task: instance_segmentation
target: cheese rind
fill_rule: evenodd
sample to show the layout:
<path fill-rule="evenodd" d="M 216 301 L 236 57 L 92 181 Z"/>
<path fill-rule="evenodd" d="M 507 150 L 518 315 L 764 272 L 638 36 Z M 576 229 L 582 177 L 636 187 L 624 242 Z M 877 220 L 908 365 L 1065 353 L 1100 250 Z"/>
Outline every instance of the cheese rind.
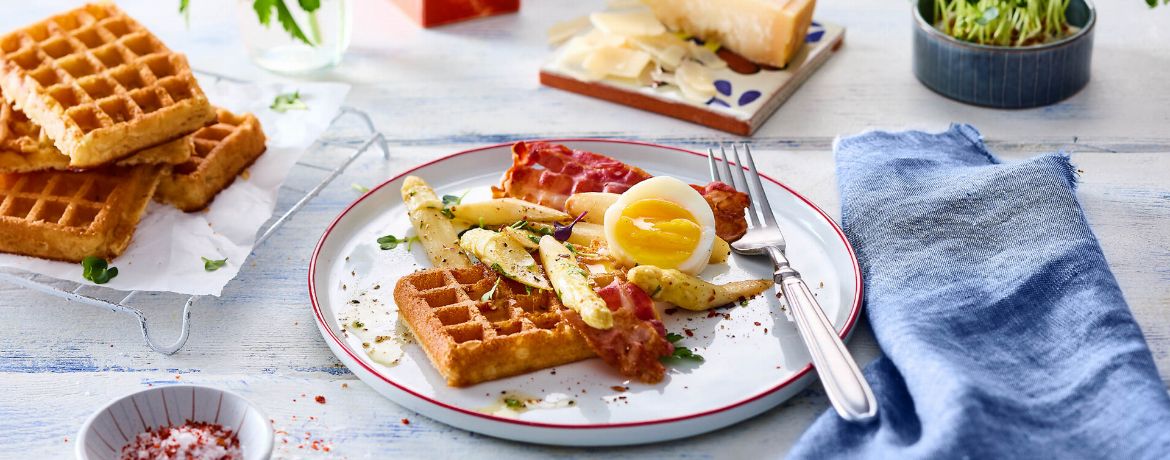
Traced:
<path fill-rule="evenodd" d="M 811 23 L 816 0 L 643 0 L 658 18 L 668 27 L 674 30 L 681 30 L 704 39 L 716 39 L 729 49 L 754 62 L 779 67 L 785 67 L 804 42 L 804 38 Z"/>

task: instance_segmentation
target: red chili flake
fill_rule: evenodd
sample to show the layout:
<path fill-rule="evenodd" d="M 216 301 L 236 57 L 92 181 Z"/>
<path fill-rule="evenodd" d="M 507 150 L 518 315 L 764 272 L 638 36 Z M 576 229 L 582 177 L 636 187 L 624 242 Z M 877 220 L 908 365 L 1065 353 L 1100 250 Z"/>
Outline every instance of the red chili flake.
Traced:
<path fill-rule="evenodd" d="M 686 336 L 688 337 L 692 337 L 694 336 L 694 332 L 692 329 L 684 328 L 683 330 Z"/>
<path fill-rule="evenodd" d="M 409 419 L 407 418 L 403 418 L 402 417 L 401 422 L 403 425 L 409 425 L 410 423 Z"/>
<path fill-rule="evenodd" d="M 768 329 L 769 328 L 764 328 L 765 335 L 766 334 L 769 332 Z"/>
<path fill-rule="evenodd" d="M 317 403 L 322 404 L 326 404 L 326 399 L 323 395 L 318 395 L 314 398 Z"/>
<path fill-rule="evenodd" d="M 65 437 L 64 440 L 65 443 L 68 443 L 69 441 L 68 437 Z"/>
<path fill-rule="evenodd" d="M 175 378 L 176 380 L 180 380 L 181 379 L 181 375 L 176 375 Z"/>
<path fill-rule="evenodd" d="M 347 383 L 342 383 L 341 386 L 341 388 L 346 389 L 350 388 L 349 387 Z"/>
<path fill-rule="evenodd" d="M 708 312 L 707 317 L 708 318 L 712 318 L 720 315 L 719 314 L 717 311 L 713 310 L 712 310 Z"/>
<path fill-rule="evenodd" d="M 757 321 L 758 322 L 754 322 L 754 325 L 757 326 L 761 326 L 761 323 Z"/>
<path fill-rule="evenodd" d="M 622 386 L 611 386 L 610 388 L 615 391 L 619 392 L 623 392 L 628 391 L 628 387 Z"/>

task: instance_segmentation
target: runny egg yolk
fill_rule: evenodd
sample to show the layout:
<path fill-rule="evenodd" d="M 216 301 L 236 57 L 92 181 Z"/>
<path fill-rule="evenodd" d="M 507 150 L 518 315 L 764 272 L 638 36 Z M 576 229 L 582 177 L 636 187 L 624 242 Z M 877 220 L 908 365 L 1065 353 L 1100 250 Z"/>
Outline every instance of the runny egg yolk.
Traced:
<path fill-rule="evenodd" d="M 696 218 L 688 211 L 681 206 L 671 201 L 654 198 L 636 200 L 623 209 L 615 228 L 617 244 L 639 265 L 651 265 L 663 268 L 676 268 L 688 259 L 697 248 L 701 238 L 701 228 Z"/>

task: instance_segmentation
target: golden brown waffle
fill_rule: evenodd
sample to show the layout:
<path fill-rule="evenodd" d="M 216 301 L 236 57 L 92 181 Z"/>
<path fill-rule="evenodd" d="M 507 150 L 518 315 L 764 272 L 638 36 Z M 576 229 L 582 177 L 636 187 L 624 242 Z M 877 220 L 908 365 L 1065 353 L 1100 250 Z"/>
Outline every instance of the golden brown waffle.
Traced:
<path fill-rule="evenodd" d="M 0 173 L 15 173 L 52 170 L 69 170 L 69 157 L 63 154 L 43 135 L 39 126 L 33 123 L 21 112 L 12 108 L 8 102 L 0 98 Z M 194 145 L 190 135 L 183 138 L 150 148 L 117 161 L 116 165 L 125 167 L 143 164 L 177 164 L 185 162 L 190 158 L 194 150 Z"/>
<path fill-rule="evenodd" d="M 112 259 L 121 254 L 128 245 L 136 227 L 160 179 L 163 166 L 144 166 L 130 168 L 113 168 L 80 172 L 45 172 L 0 175 L 0 251 L 58 260 L 79 261 L 88 256 Z"/>
<path fill-rule="evenodd" d="M 188 161 L 174 167 L 172 172 L 164 177 L 155 198 L 159 201 L 189 212 L 204 209 L 218 193 L 230 185 L 240 173 L 257 159 L 265 150 L 266 139 L 258 120 L 252 114 L 236 115 L 219 108 L 216 123 L 197 131 L 193 136 L 195 151 Z"/>
<path fill-rule="evenodd" d="M 595 355 L 582 336 L 561 316 L 563 306 L 550 291 L 533 290 L 530 295 L 521 284 L 503 278 L 490 302 L 480 300 L 496 283 L 498 273 L 478 263 L 474 267 L 424 270 L 400 278 L 393 296 L 401 314 L 436 368 L 451 386 L 465 386 L 577 361 Z"/>
<path fill-rule="evenodd" d="M 178 139 L 214 119 L 214 111 L 194 78 L 184 57 L 168 49 L 151 33 L 112 4 L 84 6 L 0 37 L 0 86 L 6 98 L 38 125 L 58 149 L 70 157 L 70 167 L 90 168 L 111 163 L 140 150 Z"/>

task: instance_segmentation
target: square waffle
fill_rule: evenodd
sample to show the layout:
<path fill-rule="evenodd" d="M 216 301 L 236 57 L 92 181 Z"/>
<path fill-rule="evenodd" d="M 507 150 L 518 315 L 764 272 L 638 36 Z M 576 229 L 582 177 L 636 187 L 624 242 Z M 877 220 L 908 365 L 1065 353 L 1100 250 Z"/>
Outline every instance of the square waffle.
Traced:
<path fill-rule="evenodd" d="M 5 97 L 43 129 L 59 150 L 70 157 L 70 167 L 89 168 L 108 164 L 142 149 L 179 139 L 214 119 L 214 111 L 196 81 L 184 57 L 168 49 L 151 33 L 111 3 L 85 6 L 34 24 L 0 37 L 0 85 Z"/>
<path fill-rule="evenodd" d="M 481 264 L 470 267 L 425 269 L 401 278 L 395 288 L 394 297 L 400 312 L 435 367 L 451 386 L 465 386 L 577 361 L 595 356 L 584 339 L 562 316 L 563 306 L 551 291 L 533 290 L 530 295 L 521 284 L 502 278 L 492 299 L 487 301 L 480 300 L 495 284 L 500 275 Z"/>
<path fill-rule="evenodd" d="M 162 166 L 145 165 L 132 168 L 113 168 L 80 172 L 39 172 L 24 174 L 0 174 L 0 251 L 44 258 L 77 262 L 88 256 L 112 259 L 121 254 L 128 245 L 136 227 L 160 179 Z"/>
<path fill-rule="evenodd" d="M 44 136 L 40 127 L 32 122 L 21 112 L 12 108 L 10 104 L 0 96 L 0 173 L 17 173 L 50 170 L 69 170 L 69 157 L 64 155 Z M 177 164 L 185 162 L 190 158 L 194 150 L 194 145 L 191 136 L 186 137 L 144 150 L 116 162 L 117 166 L 133 166 L 141 164 Z"/>
<path fill-rule="evenodd" d="M 189 212 L 204 209 L 218 193 L 230 185 L 241 172 L 255 161 L 265 150 L 266 139 L 258 120 L 252 114 L 236 115 L 223 109 L 218 109 L 216 124 L 201 129 L 193 134 L 194 152 L 187 162 L 174 167 L 171 173 L 164 177 L 155 198 L 159 201 Z"/>

